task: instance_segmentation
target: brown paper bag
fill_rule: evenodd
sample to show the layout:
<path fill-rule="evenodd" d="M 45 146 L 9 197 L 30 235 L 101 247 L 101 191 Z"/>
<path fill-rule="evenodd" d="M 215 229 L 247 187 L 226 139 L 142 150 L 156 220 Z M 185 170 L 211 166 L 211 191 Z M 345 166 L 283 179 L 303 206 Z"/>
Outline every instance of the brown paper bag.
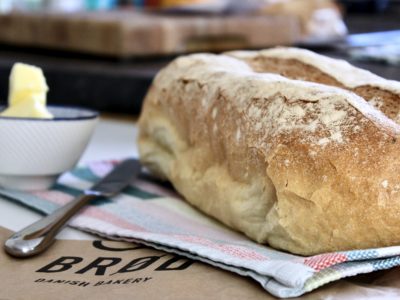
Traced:
<path fill-rule="evenodd" d="M 0 251 L 0 300 L 33 299 L 49 300 L 60 299 L 93 299 L 97 300 L 106 299 L 219 299 L 223 300 L 242 299 L 275 299 L 258 284 L 250 279 L 175 255 L 130 243 L 101 240 L 93 241 L 58 240 L 49 250 L 42 254 L 31 258 L 19 259 L 8 256 L 4 251 Z M 370 296 L 382 298 L 386 296 L 392 299 L 396 295 L 400 295 L 400 269 L 393 270 L 365 277 L 357 277 L 357 281 L 350 282 L 342 280 L 309 294 L 305 295 L 300 299 L 358 299 Z M 0 227 L 0 241 L 2 245 L 12 232 Z"/>

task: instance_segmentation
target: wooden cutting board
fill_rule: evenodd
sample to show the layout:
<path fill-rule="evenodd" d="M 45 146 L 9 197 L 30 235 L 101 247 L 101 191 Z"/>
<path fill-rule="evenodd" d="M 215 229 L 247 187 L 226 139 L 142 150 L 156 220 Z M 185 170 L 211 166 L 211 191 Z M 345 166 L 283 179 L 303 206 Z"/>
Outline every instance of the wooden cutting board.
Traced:
<path fill-rule="evenodd" d="M 96 12 L 73 14 L 47 13 L 14 13 L 6 15 L 0 15 L 0 43 L 25 46 L 72 51 L 106 56 L 125 57 L 163 55 L 170 55 L 201 51 L 220 51 L 234 49 L 241 49 L 260 48 L 277 45 L 289 45 L 298 41 L 300 36 L 300 27 L 297 19 L 284 16 L 247 15 L 225 16 L 199 16 L 167 15 L 130 11 L 113 11 L 111 12 Z"/>

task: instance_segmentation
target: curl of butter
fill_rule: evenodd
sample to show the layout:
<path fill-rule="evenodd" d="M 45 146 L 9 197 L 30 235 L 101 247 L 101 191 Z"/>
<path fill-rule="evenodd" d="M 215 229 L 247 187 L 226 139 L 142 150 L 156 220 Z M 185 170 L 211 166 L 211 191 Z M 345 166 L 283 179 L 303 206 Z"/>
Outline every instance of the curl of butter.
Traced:
<path fill-rule="evenodd" d="M 53 118 L 53 115 L 46 109 L 46 96 L 48 91 L 48 87 L 43 73 L 41 69 L 35 66 L 20 63 L 16 63 L 12 68 L 9 81 L 9 92 L 8 103 L 9 105 L 7 109 L 0 113 L 0 116 L 10 117 L 33 118 L 47 118 L 45 119 Z"/>

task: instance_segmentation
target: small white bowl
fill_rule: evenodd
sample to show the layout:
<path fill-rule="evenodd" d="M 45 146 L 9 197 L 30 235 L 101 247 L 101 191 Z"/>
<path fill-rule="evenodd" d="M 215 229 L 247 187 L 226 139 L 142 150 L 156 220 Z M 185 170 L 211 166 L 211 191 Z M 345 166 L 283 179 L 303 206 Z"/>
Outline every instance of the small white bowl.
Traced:
<path fill-rule="evenodd" d="M 41 190 L 49 188 L 56 180 L 60 174 L 74 167 L 88 144 L 98 119 L 98 113 L 91 110 L 79 108 L 60 106 L 48 106 L 50 112 L 54 115 L 54 119 L 15 118 L 5 117 L 0 117 L 0 187 L 9 189 L 28 190 Z M 5 107 L 0 107 L 1 112 Z"/>

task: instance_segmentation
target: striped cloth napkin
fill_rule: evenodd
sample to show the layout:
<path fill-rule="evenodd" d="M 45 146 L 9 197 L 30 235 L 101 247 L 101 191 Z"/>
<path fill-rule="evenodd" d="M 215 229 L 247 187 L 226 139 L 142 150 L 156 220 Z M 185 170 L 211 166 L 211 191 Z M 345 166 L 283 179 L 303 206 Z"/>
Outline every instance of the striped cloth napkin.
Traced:
<path fill-rule="evenodd" d="M 283 252 L 252 242 L 244 236 L 229 229 L 197 211 L 177 196 L 171 189 L 142 176 L 131 186 L 125 189 L 123 193 L 111 199 L 100 199 L 85 208 L 70 222 L 70 226 L 112 239 L 131 241 L 198 260 L 241 275 L 250 277 L 262 285 L 265 290 L 278 297 L 285 298 L 299 296 L 330 282 L 346 277 L 394 267 L 400 265 L 400 246 L 366 250 L 329 253 L 308 257 L 297 256 Z M 117 161 L 95 162 L 83 167 L 79 167 L 63 175 L 55 186 L 50 190 L 27 193 L 0 189 L 0 195 L 45 213 L 49 213 L 77 196 L 83 189 L 88 188 L 112 169 Z"/>

